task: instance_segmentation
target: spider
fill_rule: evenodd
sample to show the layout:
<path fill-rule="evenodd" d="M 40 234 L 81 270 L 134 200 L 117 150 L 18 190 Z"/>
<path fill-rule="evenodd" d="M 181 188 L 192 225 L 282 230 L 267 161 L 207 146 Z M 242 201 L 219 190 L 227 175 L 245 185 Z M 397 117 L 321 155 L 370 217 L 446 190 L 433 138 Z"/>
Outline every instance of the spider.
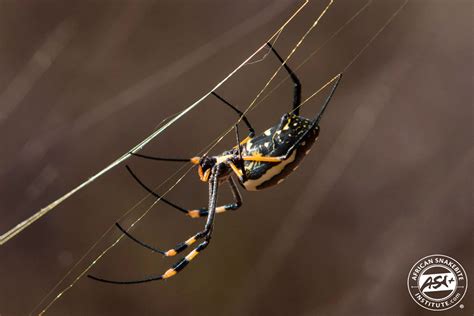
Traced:
<path fill-rule="evenodd" d="M 143 247 L 168 257 L 177 255 L 198 241 L 203 241 L 187 255 L 162 274 L 138 280 L 118 281 L 110 280 L 88 275 L 92 279 L 103 282 L 115 284 L 135 284 L 170 278 L 182 270 L 201 252 L 208 246 L 211 240 L 215 215 L 228 211 L 234 211 L 242 206 L 242 197 L 232 176 L 236 176 L 240 184 L 245 190 L 252 191 L 260 190 L 281 183 L 289 174 L 295 170 L 303 159 L 309 152 L 320 131 L 319 122 L 337 87 L 342 75 L 338 76 L 320 111 L 313 120 L 299 116 L 299 107 L 301 103 L 301 85 L 298 78 L 270 43 L 266 43 L 270 49 L 283 66 L 293 81 L 294 87 L 293 105 L 292 110 L 282 116 L 279 122 L 259 135 L 255 136 L 255 131 L 249 121 L 240 110 L 213 91 L 213 95 L 238 114 L 248 128 L 249 134 L 244 140 L 240 141 L 238 126 L 235 127 L 237 143 L 233 148 L 218 155 L 210 156 L 195 157 L 188 159 L 163 158 L 131 153 L 138 157 L 161 161 L 190 162 L 198 166 L 198 172 L 200 180 L 209 184 L 209 207 L 191 210 L 179 206 L 162 197 L 153 191 L 138 178 L 129 166 L 125 166 L 133 178 L 148 192 L 163 202 L 193 218 L 208 217 L 204 229 L 185 241 L 178 244 L 172 249 L 165 251 L 157 249 L 139 240 L 128 232 L 116 222 L 116 226 L 129 238 Z M 221 206 L 216 206 L 218 186 L 223 183 L 228 183 L 233 194 L 234 202 Z"/>

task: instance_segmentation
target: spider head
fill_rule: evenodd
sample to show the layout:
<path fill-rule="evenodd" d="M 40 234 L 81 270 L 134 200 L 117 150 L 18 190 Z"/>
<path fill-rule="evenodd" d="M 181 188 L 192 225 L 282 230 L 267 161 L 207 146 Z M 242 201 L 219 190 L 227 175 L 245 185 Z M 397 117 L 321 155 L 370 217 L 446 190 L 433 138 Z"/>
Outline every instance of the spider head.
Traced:
<path fill-rule="evenodd" d="M 191 159 L 191 162 L 199 166 L 198 169 L 198 173 L 201 181 L 206 182 L 208 182 L 210 174 L 210 173 L 212 169 L 216 163 L 216 158 L 207 156 L 202 156 L 204 157 L 195 157 Z"/>

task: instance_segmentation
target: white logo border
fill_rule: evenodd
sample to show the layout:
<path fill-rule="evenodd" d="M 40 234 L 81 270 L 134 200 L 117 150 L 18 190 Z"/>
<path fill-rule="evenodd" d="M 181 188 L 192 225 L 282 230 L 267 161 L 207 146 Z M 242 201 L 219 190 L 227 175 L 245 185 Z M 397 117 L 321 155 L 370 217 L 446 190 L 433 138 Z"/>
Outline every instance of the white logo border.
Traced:
<path fill-rule="evenodd" d="M 424 257 L 416 261 L 410 269 L 408 274 L 407 281 L 407 288 L 410 296 L 418 305 L 427 310 L 434 311 L 434 312 L 443 311 L 449 310 L 457 305 L 462 301 L 466 294 L 468 289 L 468 280 L 467 273 L 463 266 L 456 260 L 449 256 L 442 254 L 432 254 Z M 410 281 L 411 273 L 413 269 L 419 262 L 424 260 L 429 257 L 435 257 L 437 256 L 444 257 L 448 258 L 458 265 L 462 270 L 464 274 L 466 283 L 463 295 L 457 300 L 457 302 L 445 308 L 441 309 L 433 309 L 425 306 L 418 302 L 418 300 L 414 297 L 413 296 L 410 287 Z"/>

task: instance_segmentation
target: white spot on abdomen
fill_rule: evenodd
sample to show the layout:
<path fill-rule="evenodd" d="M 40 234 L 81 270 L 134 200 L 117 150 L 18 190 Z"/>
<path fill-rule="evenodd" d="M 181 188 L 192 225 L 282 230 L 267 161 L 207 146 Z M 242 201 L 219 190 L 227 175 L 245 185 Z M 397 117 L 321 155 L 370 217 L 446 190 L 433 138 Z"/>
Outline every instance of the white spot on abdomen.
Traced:
<path fill-rule="evenodd" d="M 252 141 L 248 141 L 246 144 L 246 147 L 247 151 L 251 151 L 252 147 L 253 146 Z"/>

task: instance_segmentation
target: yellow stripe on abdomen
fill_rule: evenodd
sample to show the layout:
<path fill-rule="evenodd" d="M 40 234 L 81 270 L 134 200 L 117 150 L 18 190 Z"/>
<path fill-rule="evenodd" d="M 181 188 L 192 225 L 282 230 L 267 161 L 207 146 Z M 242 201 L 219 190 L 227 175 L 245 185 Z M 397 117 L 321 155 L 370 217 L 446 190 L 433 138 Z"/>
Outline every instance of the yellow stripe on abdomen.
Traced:
<path fill-rule="evenodd" d="M 246 190 L 251 191 L 257 191 L 259 186 L 264 183 L 270 180 L 282 172 L 288 164 L 292 163 L 295 159 L 296 155 L 296 150 L 294 150 L 292 154 L 285 160 L 277 164 L 270 168 L 261 176 L 257 179 L 250 179 L 244 182 L 243 184 Z"/>

